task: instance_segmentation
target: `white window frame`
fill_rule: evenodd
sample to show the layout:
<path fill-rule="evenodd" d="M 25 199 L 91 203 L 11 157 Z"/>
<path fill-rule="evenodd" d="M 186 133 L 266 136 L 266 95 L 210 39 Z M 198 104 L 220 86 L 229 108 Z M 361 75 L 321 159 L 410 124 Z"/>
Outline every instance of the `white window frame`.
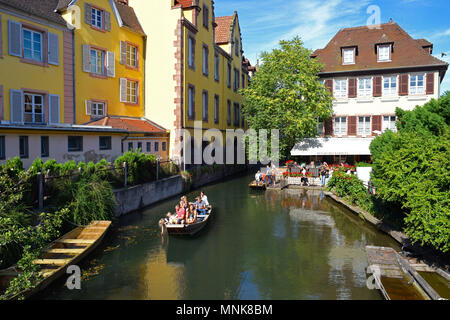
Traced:
<path fill-rule="evenodd" d="M 386 76 L 384 77 L 383 78 L 383 84 L 382 82 L 383 90 L 383 96 L 397 96 L 398 94 L 399 85 L 398 80 L 398 76 Z M 395 79 L 395 91 L 393 87 L 392 88 L 393 81 L 391 80 Z M 389 88 L 387 89 L 385 88 L 386 82 L 389 86 Z"/>
<path fill-rule="evenodd" d="M 333 91 L 333 95 L 335 98 L 342 99 L 348 98 L 348 79 L 334 79 Z"/>
<path fill-rule="evenodd" d="M 92 74 L 103 75 L 105 74 L 105 53 L 104 51 L 93 48 L 92 49 L 91 47 L 90 52 L 91 69 L 90 71 Z M 101 67 L 101 72 L 99 72 L 99 67 Z M 101 65 L 99 65 L 99 64 L 99 59 L 101 63 Z M 101 56 L 98 55 L 100 54 Z"/>
<path fill-rule="evenodd" d="M 363 78 L 358 78 L 358 89 L 357 93 L 358 97 L 369 97 L 373 95 L 373 84 L 372 77 L 368 78 L 367 77 Z"/>
<path fill-rule="evenodd" d="M 359 116 L 358 119 L 357 130 L 357 134 L 360 136 L 366 137 L 367 136 L 371 136 L 372 126 L 372 117 L 370 116 Z M 361 123 L 361 118 L 363 118 L 363 120 Z M 361 124 L 362 122 L 362 126 Z"/>
<path fill-rule="evenodd" d="M 348 121 L 347 117 L 335 117 L 334 120 L 334 131 L 335 135 L 340 136 L 342 136 L 347 135 L 348 129 Z"/>
<path fill-rule="evenodd" d="M 44 113 L 44 95 L 38 94 L 28 93 L 24 93 L 24 104 L 23 108 L 24 112 L 24 120 L 27 115 L 31 115 L 31 121 L 23 121 L 26 123 L 40 123 L 40 124 L 45 122 Z M 31 98 L 31 103 L 32 111 L 30 112 L 26 112 L 25 109 L 26 100 L 26 96 L 30 96 Z M 36 96 L 41 98 L 41 104 L 37 104 L 35 100 Z M 41 112 L 37 113 L 35 110 L 37 106 L 41 106 Z M 41 117 L 41 121 L 36 121 L 36 116 L 40 116 Z"/>
<path fill-rule="evenodd" d="M 102 29 L 103 29 L 103 22 L 104 24 L 103 17 L 103 11 L 93 7 L 91 9 L 91 25 L 97 28 Z M 98 25 L 99 20 L 97 19 L 100 18 L 100 25 Z"/>
<path fill-rule="evenodd" d="M 127 78 L 127 95 L 126 102 L 129 103 L 137 104 L 138 102 L 138 82 L 136 81 L 128 80 Z"/>
<path fill-rule="evenodd" d="M 395 116 L 383 116 L 382 123 L 382 131 L 384 132 L 389 129 L 390 130 L 394 132 L 398 131 L 397 130 L 396 125 L 397 117 Z"/>
<path fill-rule="evenodd" d="M 40 32 L 25 28 L 23 28 L 22 33 L 22 37 L 23 55 L 24 59 L 36 61 L 41 62 L 43 62 L 43 34 Z M 30 42 L 30 48 L 25 48 L 25 32 L 29 32 L 31 37 Z M 39 43 L 37 43 L 33 40 L 35 35 L 39 35 Z M 27 50 L 31 51 L 31 57 L 27 57 L 25 53 Z M 35 54 L 39 49 L 39 57 L 36 57 Z"/>
<path fill-rule="evenodd" d="M 356 49 L 354 48 L 343 48 L 342 51 L 342 57 L 343 65 L 351 65 L 356 63 Z M 347 54 L 351 52 L 351 56 L 350 56 Z M 349 59 L 350 58 L 352 59 Z"/>
<path fill-rule="evenodd" d="M 106 112 L 106 107 L 105 103 L 101 102 L 99 102 L 91 101 L 91 116 L 96 117 L 101 117 L 105 116 Z M 101 113 L 100 111 L 101 109 Z"/>
<path fill-rule="evenodd" d="M 409 82 L 408 87 L 409 85 L 409 91 L 408 91 L 410 95 L 425 95 L 426 83 L 426 75 L 423 73 L 418 73 L 416 74 L 410 74 L 409 77 Z M 422 86 L 419 86 L 419 77 L 422 76 Z M 413 79 L 415 79 L 416 86 L 412 86 Z"/>
<path fill-rule="evenodd" d="M 133 68 L 137 68 L 138 66 L 138 48 L 135 46 L 128 43 L 127 44 L 127 49 L 126 53 L 127 57 L 127 65 L 133 67 Z M 134 54 L 134 58 L 133 60 L 133 56 Z"/>
<path fill-rule="evenodd" d="M 391 50 L 391 45 L 378 45 L 377 48 L 377 61 L 380 62 L 391 62 L 391 54 L 392 48 Z M 382 56 L 382 48 L 383 50 L 387 49 L 387 57 L 384 53 Z"/>

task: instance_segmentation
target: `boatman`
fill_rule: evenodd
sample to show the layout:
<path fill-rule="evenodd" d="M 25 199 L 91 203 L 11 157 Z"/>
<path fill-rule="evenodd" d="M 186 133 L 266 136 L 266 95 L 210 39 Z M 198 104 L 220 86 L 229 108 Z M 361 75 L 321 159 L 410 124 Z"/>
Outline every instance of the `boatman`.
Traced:
<path fill-rule="evenodd" d="M 210 206 L 208 199 L 208 198 L 202 190 L 200 196 L 202 201 L 205 203 L 205 207 L 209 208 Z"/>

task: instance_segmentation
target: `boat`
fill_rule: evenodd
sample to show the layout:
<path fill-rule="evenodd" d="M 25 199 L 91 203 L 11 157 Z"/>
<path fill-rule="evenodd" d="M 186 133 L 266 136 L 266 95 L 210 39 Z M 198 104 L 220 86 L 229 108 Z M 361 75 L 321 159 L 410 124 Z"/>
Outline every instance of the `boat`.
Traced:
<path fill-rule="evenodd" d="M 263 182 L 262 181 L 258 182 L 255 180 L 249 184 L 249 186 L 251 189 L 258 190 L 266 190 L 266 184 Z"/>
<path fill-rule="evenodd" d="M 197 222 L 192 224 L 166 224 L 166 229 L 169 235 L 184 236 L 193 236 L 201 231 L 208 223 L 211 218 L 212 212 L 212 207 L 208 210 L 206 215 L 201 215 L 197 216 Z"/>
<path fill-rule="evenodd" d="M 10 298 L 10 300 L 15 300 L 21 297 L 26 299 L 43 290 L 56 280 L 65 274 L 67 267 L 78 263 L 96 248 L 101 242 L 112 223 L 111 221 L 95 221 L 85 227 L 78 227 L 53 242 L 43 250 L 43 254 L 41 258 L 33 261 L 34 264 L 39 265 L 40 269 L 40 274 L 42 277 L 36 287 Z M 18 275 L 20 271 L 16 265 L 4 270 L 0 270 L 0 294 L 6 290 L 10 281 Z"/>

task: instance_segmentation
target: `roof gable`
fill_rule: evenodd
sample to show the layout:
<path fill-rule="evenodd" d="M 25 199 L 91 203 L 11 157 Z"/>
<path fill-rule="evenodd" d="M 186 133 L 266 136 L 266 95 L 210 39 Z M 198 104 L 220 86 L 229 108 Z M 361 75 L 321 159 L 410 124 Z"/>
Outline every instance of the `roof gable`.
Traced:
<path fill-rule="evenodd" d="M 65 20 L 57 13 L 54 11 L 62 0 L 0 0 L 0 4 L 3 4 L 27 13 L 38 17 L 43 18 L 52 22 L 66 26 L 67 24 Z"/>

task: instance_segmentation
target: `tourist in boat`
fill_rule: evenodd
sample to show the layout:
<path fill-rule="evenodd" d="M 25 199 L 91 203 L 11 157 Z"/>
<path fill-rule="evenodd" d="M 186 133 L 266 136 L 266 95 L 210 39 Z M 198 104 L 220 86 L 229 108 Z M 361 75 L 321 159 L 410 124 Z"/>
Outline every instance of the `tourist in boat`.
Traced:
<path fill-rule="evenodd" d="M 188 209 L 188 212 L 186 216 L 187 216 L 187 224 L 194 224 L 196 222 L 197 218 L 197 211 L 194 206 L 192 203 Z"/>
<path fill-rule="evenodd" d="M 177 224 L 184 224 L 185 220 L 186 212 L 184 208 L 183 207 L 183 201 L 180 201 L 180 204 L 175 206 L 177 218 Z"/>
<path fill-rule="evenodd" d="M 272 185 L 273 182 L 272 177 L 272 171 L 269 165 L 267 165 L 267 171 L 264 182 L 265 182 L 266 186 L 268 183 L 268 185 Z"/>
<path fill-rule="evenodd" d="M 182 196 L 184 197 L 181 197 L 181 202 L 183 203 L 182 207 L 186 210 L 189 206 L 189 202 L 186 196 Z"/>
<path fill-rule="evenodd" d="M 206 215 L 206 212 L 207 210 L 205 202 L 200 198 L 202 197 L 197 197 L 197 201 L 195 203 L 195 207 L 198 213 L 198 214 L 202 215 Z"/>
<path fill-rule="evenodd" d="M 261 176 L 261 171 L 258 171 L 255 175 L 255 180 L 257 184 L 260 182 Z"/>
<path fill-rule="evenodd" d="M 205 207 L 208 208 L 210 208 L 210 204 L 209 203 L 208 198 L 202 190 L 200 196 L 202 201 L 205 203 Z"/>

